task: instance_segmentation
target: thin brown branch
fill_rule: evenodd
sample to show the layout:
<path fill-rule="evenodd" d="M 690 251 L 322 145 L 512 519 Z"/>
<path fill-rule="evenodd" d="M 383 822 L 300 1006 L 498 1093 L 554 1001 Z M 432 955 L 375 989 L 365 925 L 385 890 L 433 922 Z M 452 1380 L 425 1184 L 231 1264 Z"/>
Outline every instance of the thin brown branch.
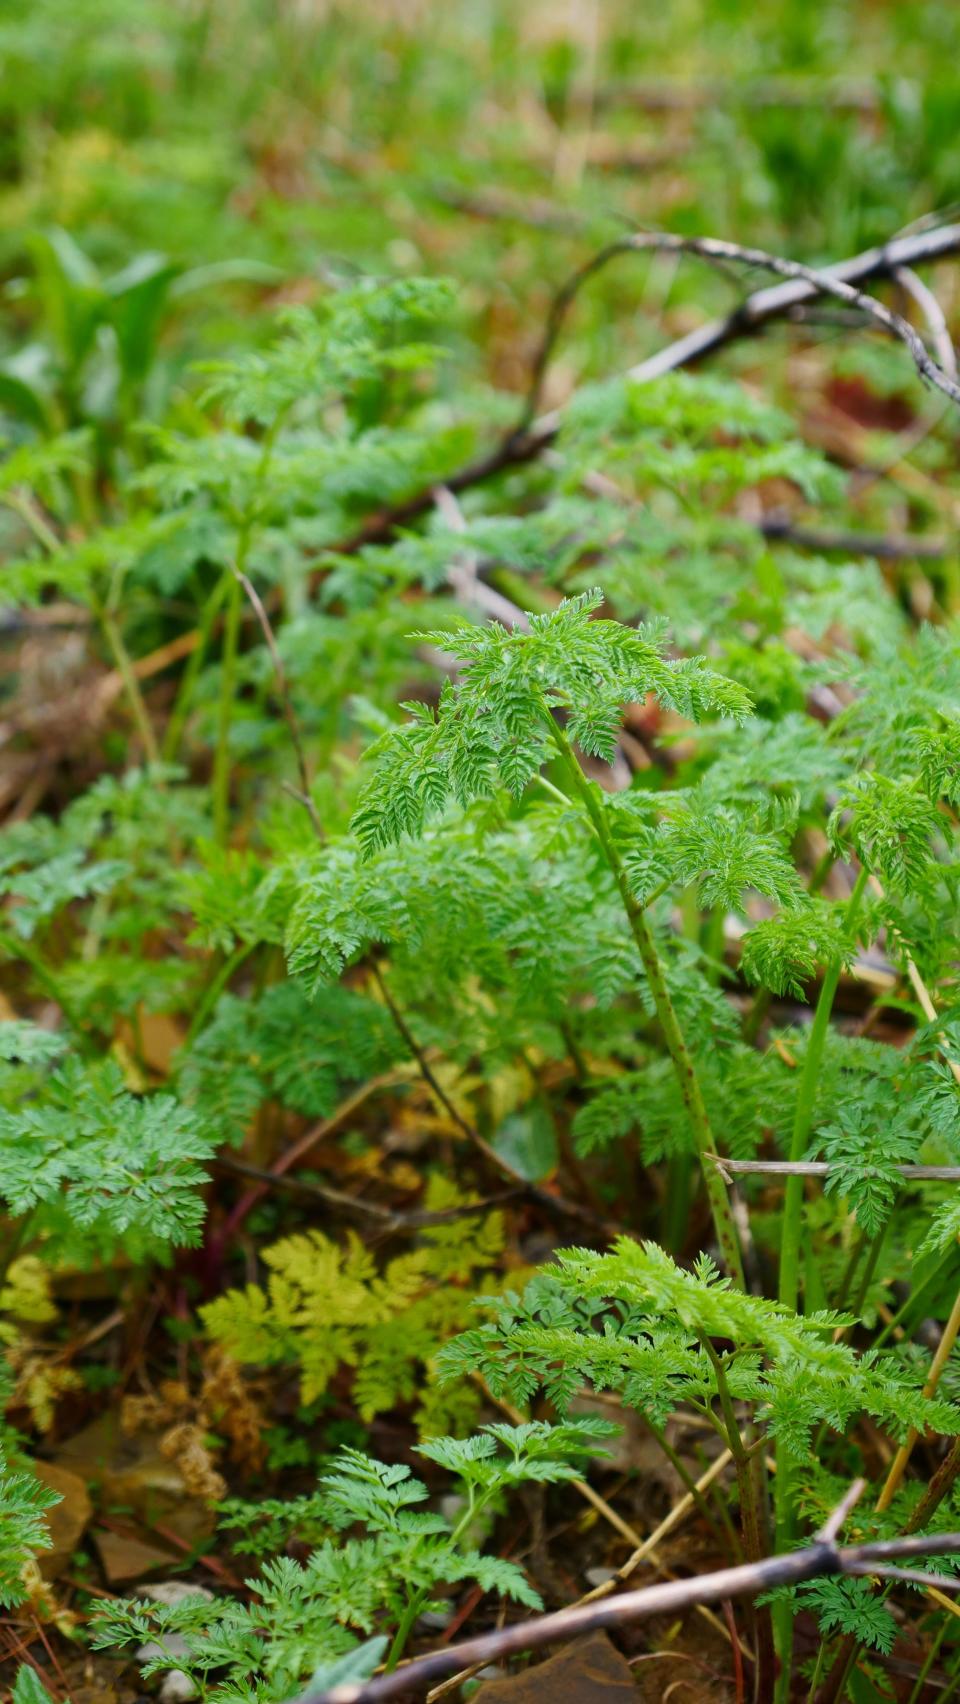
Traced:
<path fill-rule="evenodd" d="M 621 256 L 634 253 L 669 253 L 694 255 L 721 267 L 735 264 L 768 271 L 785 280 L 794 291 L 801 286 L 815 295 L 828 295 L 858 309 L 905 345 L 920 375 L 955 402 L 960 403 L 960 388 L 954 376 L 932 357 L 917 331 L 906 319 L 862 291 L 841 274 L 842 269 L 818 270 L 770 252 L 710 237 L 686 237 L 672 232 L 637 232 L 614 240 L 600 249 L 563 283 L 555 296 L 534 366 L 523 428 L 530 426 L 541 398 L 545 375 L 569 309 L 586 282 Z M 635 380 L 644 380 L 663 370 L 656 356 L 627 375 Z M 753 296 L 735 312 L 742 319 L 758 298 Z M 889 263 L 887 270 L 894 273 L 908 263 L 899 260 Z M 782 313 L 797 304 L 795 295 L 782 305 Z M 754 318 L 749 329 L 763 322 Z"/>
<path fill-rule="evenodd" d="M 382 1234 L 414 1231 L 496 1211 L 526 1196 L 526 1190 L 518 1187 L 445 1209 L 430 1210 L 424 1209 L 396 1210 L 331 1187 L 276 1173 L 243 1160 L 231 1154 L 221 1153 L 211 1162 L 214 1169 L 262 1184 L 268 1190 L 276 1190 L 334 1208 L 338 1213 L 347 1212 L 372 1222 Z"/>
<path fill-rule="evenodd" d="M 465 1666 L 498 1661 L 510 1655 L 569 1640 L 578 1635 L 663 1614 L 674 1614 L 698 1604 L 715 1604 L 820 1577 L 864 1574 L 901 1560 L 955 1553 L 960 1547 L 960 1532 L 879 1541 L 848 1548 L 837 1545 L 836 1534 L 860 1486 L 854 1489 L 811 1545 L 797 1551 L 692 1578 L 662 1583 L 608 1599 L 540 1616 L 437 1650 L 367 1682 L 303 1693 L 294 1704 L 373 1704 L 409 1692 L 419 1694 L 434 1678 Z M 914 1570 L 892 1569 L 888 1577 L 913 1582 Z"/>
<path fill-rule="evenodd" d="M 941 559 L 954 548 L 946 538 L 913 536 L 906 534 L 875 534 L 852 531 L 823 531 L 795 524 L 780 511 L 764 516 L 758 527 L 766 538 L 792 544 L 800 548 L 823 554 L 839 554 L 872 557 L 886 561 Z"/>
<path fill-rule="evenodd" d="M 490 1166 L 522 1189 L 530 1199 L 550 1211 L 589 1225 L 594 1231 L 609 1239 L 622 1235 L 623 1228 L 594 1214 L 587 1206 L 541 1188 L 524 1177 L 512 1164 L 496 1151 L 464 1116 L 438 1080 L 424 1049 L 420 1046 L 386 984 L 379 966 L 373 964 L 372 974 L 381 996 L 398 1032 L 415 1062 L 425 1082 L 452 1122 Z"/>
<path fill-rule="evenodd" d="M 541 197 L 523 196 L 499 190 L 465 190 L 454 184 L 437 183 L 430 186 L 428 193 L 432 199 L 451 209 L 476 219 L 517 223 L 533 229 L 580 234 L 592 228 L 595 232 L 600 221 L 595 216 Z M 618 215 L 601 215 L 611 223 L 624 224 L 624 220 Z"/>
<path fill-rule="evenodd" d="M 752 1175 L 815 1177 L 826 1176 L 836 1169 L 827 1161 L 737 1161 L 718 1155 L 711 1155 L 718 1170 L 729 1182 L 729 1174 Z M 900 1176 L 908 1180 L 960 1182 L 960 1167 L 929 1165 L 902 1164 L 891 1168 Z"/>
<path fill-rule="evenodd" d="M 265 606 L 251 580 L 240 568 L 234 565 L 233 571 L 254 611 L 262 632 L 273 664 L 282 706 L 295 754 L 300 780 L 300 790 L 297 796 L 306 808 L 318 838 L 324 841 L 324 832 L 311 791 L 310 779 L 301 728 L 294 709 L 288 679 Z"/>
<path fill-rule="evenodd" d="M 683 81 L 666 79 L 613 82 L 599 86 L 592 97 L 595 110 L 625 108 L 654 113 L 694 113 L 704 108 L 729 107 L 802 109 L 809 108 L 872 115 L 880 109 L 882 93 L 873 82 L 845 78 L 825 81 L 819 78 L 791 78 L 775 77 L 754 81 Z"/>
<path fill-rule="evenodd" d="M 729 314 L 711 321 L 674 342 L 629 370 L 629 377 L 640 384 L 691 365 L 735 341 L 758 333 L 767 323 L 787 317 L 794 308 L 831 292 L 823 281 L 850 286 L 890 276 L 900 267 L 916 267 L 960 252 L 960 223 L 945 223 L 934 227 L 914 230 L 817 272 L 810 270 L 750 294 Z M 555 440 L 562 420 L 561 410 L 553 410 L 530 422 L 527 407 L 520 422 L 486 453 L 448 476 L 444 482 L 449 491 L 459 493 L 483 483 L 509 469 L 537 459 Z M 429 511 L 434 501 L 432 486 L 414 493 L 398 504 L 369 516 L 357 531 L 334 547 L 339 554 L 349 554 L 368 544 L 388 540 L 396 530 Z M 669 234 L 647 233 L 646 246 L 679 249 L 684 241 Z M 852 292 L 855 306 L 859 292 Z"/>

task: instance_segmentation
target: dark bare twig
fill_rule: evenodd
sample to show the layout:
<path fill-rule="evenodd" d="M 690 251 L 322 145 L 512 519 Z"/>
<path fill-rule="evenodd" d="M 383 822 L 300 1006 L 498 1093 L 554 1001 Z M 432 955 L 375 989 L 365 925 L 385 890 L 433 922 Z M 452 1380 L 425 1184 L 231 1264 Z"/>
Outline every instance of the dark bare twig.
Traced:
<path fill-rule="evenodd" d="M 834 265 L 822 272 L 796 277 L 752 293 L 729 314 L 710 322 L 670 344 L 629 371 L 629 377 L 640 384 L 692 365 L 728 344 L 759 332 L 767 323 L 787 317 L 792 309 L 828 292 L 820 284 L 826 277 L 840 284 L 853 285 L 892 275 L 899 267 L 913 267 L 955 254 L 960 250 L 960 222 L 916 229 Z M 485 454 L 446 477 L 445 486 L 456 494 L 481 484 L 509 469 L 535 460 L 555 441 L 561 422 L 560 410 L 554 410 L 527 424 L 518 424 Z M 419 518 L 432 507 L 434 487 L 429 487 L 367 518 L 360 529 L 334 547 L 338 554 L 350 554 L 368 544 L 386 541 L 400 527 Z M 661 246 L 677 248 L 680 238 L 661 237 Z M 648 238 L 651 248 L 659 235 L 653 232 Z"/>
<path fill-rule="evenodd" d="M 842 79 L 832 82 L 813 78 L 799 79 L 771 78 L 752 82 L 716 81 L 693 82 L 664 79 L 653 81 L 611 82 L 592 91 L 591 104 L 595 110 L 623 107 L 649 112 L 695 112 L 705 107 L 733 107 L 802 109 L 806 107 L 869 114 L 879 111 L 881 93 L 873 82 Z M 571 89 L 571 99 L 576 103 L 577 91 Z"/>
<path fill-rule="evenodd" d="M 526 1190 L 518 1186 L 490 1196 L 449 1208 L 433 1210 L 424 1209 L 394 1210 L 334 1188 L 279 1174 L 227 1154 L 220 1154 L 212 1163 L 215 1169 L 262 1184 L 268 1189 L 274 1189 L 335 1208 L 339 1212 L 351 1213 L 371 1221 L 384 1233 L 414 1231 L 498 1210 L 526 1196 Z"/>
<path fill-rule="evenodd" d="M 601 1218 L 583 1204 L 543 1189 L 524 1177 L 511 1163 L 498 1153 L 462 1114 L 437 1078 L 423 1048 L 419 1044 L 386 984 L 379 966 L 373 963 L 372 974 L 388 1012 L 427 1085 L 450 1119 L 489 1165 L 524 1191 L 528 1198 L 548 1210 L 588 1225 L 607 1239 L 623 1235 L 623 1227 Z"/>
<path fill-rule="evenodd" d="M 769 539 L 786 542 L 819 553 L 874 557 L 880 560 L 897 561 L 908 559 L 938 560 L 949 554 L 953 546 L 944 538 L 911 537 L 907 534 L 872 534 L 849 531 L 828 532 L 793 524 L 787 515 L 773 513 L 763 518 L 758 529 Z"/>
<path fill-rule="evenodd" d="M 564 1641 L 595 1630 L 737 1597 L 751 1597 L 777 1586 L 794 1585 L 812 1578 L 880 1572 L 894 1580 L 929 1582 L 933 1577 L 886 1566 L 895 1560 L 956 1553 L 960 1548 L 960 1533 L 907 1537 L 842 1548 L 835 1540 L 845 1517 L 863 1487 L 861 1481 L 850 1492 L 812 1543 L 800 1550 L 697 1577 L 664 1583 L 524 1621 L 433 1652 L 367 1682 L 302 1693 L 294 1704 L 373 1704 L 409 1692 L 420 1693 L 435 1678 L 450 1671 Z M 960 1590 L 960 1580 L 935 1577 L 940 1589 Z"/>
<path fill-rule="evenodd" d="M 906 346 L 921 377 L 960 404 L 960 386 L 950 372 L 931 356 L 919 334 L 909 322 L 841 276 L 841 269 L 819 270 L 760 249 L 708 237 L 685 237 L 672 232 L 634 232 L 602 247 L 565 281 L 555 296 L 535 363 L 522 430 L 531 426 L 541 397 L 545 375 L 569 308 L 586 282 L 615 260 L 628 253 L 678 253 L 695 255 L 715 265 L 737 264 L 768 271 L 796 286 L 804 285 L 815 295 L 829 295 L 859 310 Z M 892 261 L 887 269 L 894 274 L 907 263 Z M 785 302 L 783 312 L 795 305 L 795 297 Z M 650 363 L 629 375 L 636 379 Z M 745 303 L 738 312 L 740 316 L 748 309 Z"/>
<path fill-rule="evenodd" d="M 837 1169 L 827 1162 L 803 1161 L 737 1161 L 716 1154 L 712 1156 L 720 1175 L 730 1182 L 730 1174 L 749 1175 L 767 1175 L 780 1177 L 799 1176 L 822 1177 Z M 891 1168 L 900 1176 L 908 1180 L 960 1182 L 960 1167 L 904 1164 Z"/>
<path fill-rule="evenodd" d="M 470 191 L 453 184 L 436 183 L 428 187 L 431 198 L 452 209 L 478 219 L 517 223 L 530 228 L 578 234 L 591 230 L 596 231 L 603 221 L 613 225 L 624 225 L 629 222 L 620 214 L 603 212 L 598 216 L 539 197 L 528 197 L 490 189 Z"/>

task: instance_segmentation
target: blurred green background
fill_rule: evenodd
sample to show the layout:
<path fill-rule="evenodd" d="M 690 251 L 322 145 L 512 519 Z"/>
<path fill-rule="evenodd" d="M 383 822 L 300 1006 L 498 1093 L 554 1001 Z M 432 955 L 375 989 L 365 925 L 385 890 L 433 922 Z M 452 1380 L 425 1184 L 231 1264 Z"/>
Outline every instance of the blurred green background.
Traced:
<path fill-rule="evenodd" d="M 188 359 L 259 335 L 255 304 L 270 310 L 318 281 L 368 273 L 445 273 L 463 284 L 464 334 L 483 380 L 517 390 L 553 283 L 597 241 L 629 224 L 737 237 L 811 260 L 837 259 L 951 203 L 960 184 L 960 7 L 941 3 L 678 0 L 667 6 L 618 0 L 348 0 L 72 0 L 7 0 L 0 14 L 0 270 L 3 280 L 0 356 L 17 357 L 38 328 L 62 344 L 71 335 L 36 252 L 37 235 L 54 227 L 77 238 L 90 271 L 70 257 L 82 290 L 160 254 L 179 272 L 231 261 L 232 267 L 176 288 L 191 310 L 169 314 L 158 285 L 156 314 L 165 360 L 150 378 L 159 387 Z M 698 267 L 663 260 L 605 274 L 578 315 L 578 371 L 609 371 L 688 326 L 690 314 L 730 300 L 730 289 Z"/>

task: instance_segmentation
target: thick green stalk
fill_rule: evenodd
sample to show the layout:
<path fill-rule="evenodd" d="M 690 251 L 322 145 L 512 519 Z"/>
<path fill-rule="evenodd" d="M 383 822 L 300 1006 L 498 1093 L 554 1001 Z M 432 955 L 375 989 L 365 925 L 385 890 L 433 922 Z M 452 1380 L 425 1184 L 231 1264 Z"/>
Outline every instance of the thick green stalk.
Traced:
<path fill-rule="evenodd" d="M 416 1620 L 429 1600 L 429 1591 L 421 1588 L 409 1601 L 398 1624 L 384 1667 L 385 1673 L 390 1673 L 396 1668 Z"/>
<path fill-rule="evenodd" d="M 803 1070 L 800 1081 L 788 1159 L 795 1164 L 803 1159 L 809 1140 L 826 1040 L 835 997 L 842 969 L 842 960 L 836 959 L 826 969 L 806 1050 Z M 795 1175 L 787 1178 L 785 1188 L 778 1299 L 787 1306 L 796 1310 L 798 1300 L 799 1258 L 802 1226 L 803 1176 Z M 845 931 L 849 934 L 854 928 L 868 879 L 868 871 L 862 866 L 847 904 L 844 921 Z"/>
<path fill-rule="evenodd" d="M 188 1048 L 202 1029 L 207 1019 L 236 970 L 243 964 L 259 943 L 255 940 L 241 943 L 228 955 L 208 983 L 200 998 L 184 1040 L 184 1047 Z"/>
<path fill-rule="evenodd" d="M 631 890 L 626 871 L 614 841 L 603 806 L 581 770 L 563 730 L 551 719 L 552 734 L 572 784 L 584 805 L 617 886 L 625 912 L 637 946 L 666 1046 L 671 1057 L 700 1161 L 718 1243 L 730 1275 L 741 1290 L 746 1288 L 736 1227 L 725 1185 L 711 1157 L 716 1149 L 698 1077 L 669 992 L 657 949 L 642 906 Z"/>

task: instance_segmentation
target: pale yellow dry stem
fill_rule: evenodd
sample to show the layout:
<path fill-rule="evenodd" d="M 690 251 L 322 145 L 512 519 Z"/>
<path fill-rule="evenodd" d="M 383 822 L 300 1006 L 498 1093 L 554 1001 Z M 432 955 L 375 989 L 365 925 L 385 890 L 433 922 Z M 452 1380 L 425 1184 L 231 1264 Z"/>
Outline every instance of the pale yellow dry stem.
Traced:
<path fill-rule="evenodd" d="M 920 1006 L 928 1023 L 935 1023 L 938 1014 L 929 992 L 912 958 L 907 954 L 906 959 L 907 975 Z M 944 1037 L 939 1037 L 943 1047 L 944 1057 L 956 1081 L 960 1086 L 960 1062 L 951 1057 L 946 1048 Z M 869 878 L 869 884 L 878 897 L 884 898 L 884 891 L 877 877 L 871 874 Z"/>
<path fill-rule="evenodd" d="M 960 1619 L 960 1607 L 943 1592 L 932 1586 L 927 1586 L 925 1590 L 927 1595 L 941 1607 Z"/>
<path fill-rule="evenodd" d="M 932 1397 L 935 1393 L 947 1361 L 960 1333 L 960 1293 L 958 1293 L 948 1320 L 945 1326 L 923 1390 L 924 1397 Z M 918 1435 L 917 1431 L 911 1428 L 904 1442 L 897 1451 L 889 1470 L 877 1504 L 877 1511 L 881 1512 L 888 1508 L 902 1480 Z"/>
<path fill-rule="evenodd" d="M 635 1547 L 633 1553 L 611 1579 L 574 1602 L 574 1608 L 610 1593 L 647 1559 L 669 1579 L 677 1577 L 659 1562 L 655 1547 L 685 1518 L 695 1503 L 693 1495 L 687 1492 L 646 1539 L 642 1539 L 637 1531 L 621 1518 L 606 1500 L 582 1479 L 571 1482 L 574 1489 Z M 432 1704 L 477 1674 L 480 1664 L 452 1675 L 428 1692 L 426 1704 Z M 697 1492 L 702 1494 L 732 1461 L 731 1451 L 725 1449 L 695 1483 Z M 473 1374 L 474 1378 L 485 1394 L 514 1424 L 523 1424 L 526 1418 L 521 1411 L 507 1401 L 493 1396 L 481 1375 Z M 703 1605 L 695 1605 L 695 1610 L 728 1644 L 732 1641 L 724 1621 Z M 741 1636 L 739 1643 L 749 1661 L 753 1661 L 753 1655 Z"/>
<path fill-rule="evenodd" d="M 608 1595 L 620 1584 L 645 1560 L 656 1561 L 656 1551 L 659 1544 L 686 1516 L 695 1505 L 695 1497 L 688 1491 L 669 1512 L 649 1536 L 638 1543 L 633 1553 L 610 1580 L 597 1587 L 577 1602 L 586 1603 Z M 701 1493 L 707 1489 L 732 1460 L 731 1452 L 725 1449 L 695 1483 L 697 1492 Z"/>

